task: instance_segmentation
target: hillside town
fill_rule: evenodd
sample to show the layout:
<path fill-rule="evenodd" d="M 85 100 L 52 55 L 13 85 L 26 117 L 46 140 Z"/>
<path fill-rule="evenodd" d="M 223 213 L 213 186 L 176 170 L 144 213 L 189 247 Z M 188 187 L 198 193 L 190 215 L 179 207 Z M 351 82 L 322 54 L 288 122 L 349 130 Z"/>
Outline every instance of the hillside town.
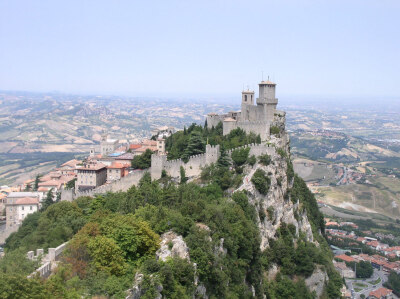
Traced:
<path fill-rule="evenodd" d="M 397 298 L 391 290 L 382 286 L 388 279 L 389 274 L 393 272 L 400 275 L 400 246 L 390 246 L 380 240 L 394 239 L 394 235 L 378 233 L 374 234 L 370 231 L 362 231 L 363 236 L 358 235 L 352 230 L 358 230 L 359 226 L 353 222 L 347 221 L 340 222 L 325 218 L 326 233 L 328 241 L 331 245 L 331 248 L 334 253 L 334 265 L 336 269 L 345 280 L 347 288 L 343 293 L 345 298 L 353 298 L 355 295 L 358 298 Z M 373 271 L 371 277 L 360 280 L 359 275 L 357 275 L 357 268 L 360 262 L 370 264 Z M 342 248 L 331 244 L 343 244 Z M 364 295 L 364 297 L 359 296 Z"/>
<path fill-rule="evenodd" d="M 142 141 L 137 143 L 128 143 L 115 139 L 111 139 L 107 134 L 103 134 L 99 146 L 96 148 L 91 146 L 89 154 L 85 159 L 81 160 L 73 159 L 62 164 L 58 167 L 49 172 L 25 181 L 23 184 L 15 186 L 0 186 L 0 211 L 1 219 L 5 220 L 5 228 L 1 234 L 0 243 L 3 243 L 6 237 L 11 233 L 17 230 L 27 216 L 28 215 L 37 211 L 41 208 L 45 200 L 50 197 L 54 201 L 60 201 L 63 190 L 74 189 L 78 191 L 85 191 L 117 181 L 134 171 L 131 164 L 135 156 L 141 155 L 147 151 L 151 151 L 151 153 L 163 153 L 165 149 L 164 137 L 165 139 L 177 130 L 172 127 L 165 126 L 151 132 L 158 138 L 148 139 L 142 139 Z"/>

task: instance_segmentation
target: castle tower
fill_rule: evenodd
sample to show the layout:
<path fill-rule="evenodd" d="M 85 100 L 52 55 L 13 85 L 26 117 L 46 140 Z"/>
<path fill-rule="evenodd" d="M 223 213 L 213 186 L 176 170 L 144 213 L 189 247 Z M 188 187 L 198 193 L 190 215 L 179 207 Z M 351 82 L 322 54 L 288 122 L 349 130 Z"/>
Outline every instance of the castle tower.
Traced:
<path fill-rule="evenodd" d="M 263 105 L 264 107 L 264 116 L 266 117 L 265 121 L 266 120 L 272 121 L 276 108 L 278 101 L 278 100 L 275 96 L 275 92 L 276 84 L 268 80 L 266 81 L 261 81 L 259 84 L 259 98 L 257 98 L 257 105 Z"/>
<path fill-rule="evenodd" d="M 248 89 L 249 90 L 242 91 L 242 106 L 243 104 L 250 105 L 254 105 L 254 91 L 252 91 Z"/>
<path fill-rule="evenodd" d="M 160 138 L 158 139 L 157 140 L 157 146 L 158 154 L 165 154 L 165 140 L 161 138 Z"/>
<path fill-rule="evenodd" d="M 249 106 L 253 106 L 254 104 L 254 91 L 248 90 L 244 90 L 246 91 L 242 91 L 242 95 L 241 114 L 241 121 L 249 121 L 250 119 L 250 110 Z"/>

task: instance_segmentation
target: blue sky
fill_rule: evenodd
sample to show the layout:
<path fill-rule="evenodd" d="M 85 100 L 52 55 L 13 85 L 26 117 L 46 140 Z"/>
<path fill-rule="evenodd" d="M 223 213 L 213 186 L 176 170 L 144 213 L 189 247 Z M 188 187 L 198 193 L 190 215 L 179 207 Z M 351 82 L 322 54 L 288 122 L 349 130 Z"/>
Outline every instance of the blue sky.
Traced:
<path fill-rule="evenodd" d="M 400 1 L 339 0 L 331 1 L 222 1 L 216 0 L 188 1 L 99 1 L 36 1 L 0 0 L 0 90 L 55 91 L 81 93 L 163 96 L 180 95 L 186 96 L 207 95 L 223 96 L 238 94 L 244 85 L 255 88 L 263 73 L 278 83 L 278 95 L 349 96 L 400 96 Z"/>

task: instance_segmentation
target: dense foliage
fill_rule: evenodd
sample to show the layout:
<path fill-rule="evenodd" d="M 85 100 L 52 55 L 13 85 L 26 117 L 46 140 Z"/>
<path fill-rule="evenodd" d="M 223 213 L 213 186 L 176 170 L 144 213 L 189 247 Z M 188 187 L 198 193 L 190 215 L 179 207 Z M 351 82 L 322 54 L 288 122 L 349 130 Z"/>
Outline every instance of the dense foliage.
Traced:
<path fill-rule="evenodd" d="M 271 181 L 267 174 L 261 169 L 257 169 L 253 175 L 251 179 L 251 181 L 259 192 L 264 195 L 267 194 L 268 190 L 269 190 Z"/>
<path fill-rule="evenodd" d="M 151 158 L 152 152 L 150 149 L 146 149 L 146 150 L 143 154 L 135 156 L 132 161 L 131 164 L 132 168 L 137 169 L 146 169 L 150 167 L 151 165 Z"/>
<path fill-rule="evenodd" d="M 202 186 L 183 180 L 178 186 L 164 173 L 159 182 L 152 181 L 149 174 L 144 175 L 137 187 L 133 186 L 127 191 L 79 198 L 73 202 L 57 202 L 48 206 L 45 210 L 29 215 L 18 232 L 11 235 L 6 242 L 7 253 L 5 263 L 0 265 L 1 279 L 7 282 L 9 286 L 0 286 L 0 294 L 7 294 L 6 298 L 28 298 L 40 298 L 35 294 L 42 294 L 42 298 L 78 298 L 97 295 L 115 298 L 125 298 L 127 289 L 131 288 L 137 273 L 142 273 L 142 284 L 143 298 L 155 298 L 159 292 L 164 298 L 187 298 L 200 297 L 193 282 L 196 276 L 211 298 L 250 298 L 254 296 L 258 298 L 314 298 L 307 288 L 304 279 L 310 276 L 317 267 L 326 271 L 330 277 L 324 295 L 330 298 L 340 297 L 341 276 L 333 269 L 331 252 L 324 238 L 318 232 L 324 232 L 324 223 L 313 195 L 299 177 L 292 175 L 293 185 L 284 199 L 299 203 L 300 213 L 306 212 L 319 246 L 309 242 L 303 234 L 298 235 L 294 225 L 281 224 L 274 239 L 269 240 L 270 248 L 261 253 L 258 219 L 274 219 L 275 210 L 269 209 L 266 215 L 256 212 L 256 208 L 250 203 L 247 192 L 230 192 L 244 180 L 241 171 L 246 164 L 255 165 L 257 157 L 249 157 L 248 149 L 235 150 L 231 160 L 226 153 L 226 149 L 260 141 L 258 136 L 245 134 L 242 130 L 235 130 L 223 137 L 221 125 L 210 130 L 193 124 L 188 129 L 173 135 L 167 139 L 167 149 L 171 158 L 185 158 L 203 151 L 206 143 L 221 144 L 221 155 L 217 163 L 206 167 L 201 174 Z M 54 275 L 43 281 L 25 278 L 32 270 L 33 265 L 25 259 L 18 271 L 2 270 L 13 268 L 9 257 L 19 254 L 16 249 L 21 248 L 21 253 L 31 249 L 55 247 L 68 240 L 68 248 Z M 164 262 L 155 259 L 155 253 L 159 246 L 159 235 L 172 230 L 182 236 L 190 250 L 190 261 L 172 258 Z M 251 179 L 260 193 L 266 194 L 271 185 L 269 175 L 258 168 Z M 268 280 L 267 272 L 274 263 L 279 266 L 279 272 L 274 280 Z M 271 164 L 270 156 L 265 155 L 260 159 L 263 165 Z M 287 161 L 289 173 L 291 164 L 286 153 L 282 150 L 282 161 Z M 142 167 L 143 160 L 136 160 L 138 169 Z"/>
<path fill-rule="evenodd" d="M 227 135 L 223 137 L 222 130 L 222 123 L 220 123 L 214 128 L 210 129 L 194 124 L 192 124 L 187 130 L 186 128 L 182 131 L 177 132 L 166 139 L 166 150 L 168 153 L 168 160 L 181 158 L 186 162 L 189 156 L 204 153 L 206 144 L 216 145 L 219 144 L 222 149 L 226 150 L 253 143 L 261 143 L 261 139 L 260 136 L 253 133 L 247 134 L 240 128 L 233 130 Z"/>
<path fill-rule="evenodd" d="M 400 275 L 394 272 L 392 272 L 389 274 L 388 281 L 383 285 L 386 287 L 393 290 L 393 293 L 398 296 L 400 296 Z"/>
<path fill-rule="evenodd" d="M 35 250 L 38 248 L 44 248 L 55 247 L 68 240 L 85 224 L 85 220 L 83 217 L 82 210 L 74 203 L 64 201 L 50 206 L 42 213 L 36 212 L 27 216 L 22 225 L 17 232 L 11 234 L 6 241 L 5 248 L 13 250 L 19 248 L 23 248 L 27 250 Z"/>

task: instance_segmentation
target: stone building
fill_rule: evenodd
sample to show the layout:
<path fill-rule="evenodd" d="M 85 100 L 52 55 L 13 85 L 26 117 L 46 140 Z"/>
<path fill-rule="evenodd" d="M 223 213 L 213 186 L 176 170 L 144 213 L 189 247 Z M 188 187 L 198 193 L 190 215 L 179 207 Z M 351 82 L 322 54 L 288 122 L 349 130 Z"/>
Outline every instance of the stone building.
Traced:
<path fill-rule="evenodd" d="M 26 216 L 39 210 L 40 195 L 36 192 L 15 192 L 14 194 L 10 193 L 7 198 L 5 207 L 6 211 L 6 227 L 7 229 L 20 226 L 22 222 Z"/>
<path fill-rule="evenodd" d="M 82 166 L 77 167 L 77 180 L 75 186 L 76 189 L 80 191 L 89 190 L 102 185 L 107 182 L 107 168 L 105 164 L 99 163 L 87 163 Z"/>
<path fill-rule="evenodd" d="M 116 150 L 119 145 L 119 140 L 117 139 L 109 139 L 107 134 L 103 134 L 101 139 L 100 146 L 100 152 L 103 157 L 104 157 L 112 153 Z M 94 150 L 93 153 L 94 155 Z"/>
<path fill-rule="evenodd" d="M 207 126 L 210 128 L 217 126 L 220 121 L 223 125 L 223 134 L 226 135 L 231 131 L 237 128 L 242 128 L 245 132 L 259 134 L 263 141 L 267 140 L 270 134 L 270 128 L 271 126 L 278 116 L 280 117 L 285 115 L 285 112 L 276 110 L 278 100 L 275 96 L 275 92 L 276 84 L 268 80 L 269 81 L 263 81 L 259 83 L 259 96 L 256 100 L 256 104 L 254 104 L 255 96 L 254 91 L 248 90 L 243 91 L 242 94 L 241 111 L 237 112 L 230 112 L 226 114 L 220 115 L 213 113 L 208 114 L 207 119 Z"/>
<path fill-rule="evenodd" d="M 129 168 L 130 164 L 124 164 L 116 162 L 114 162 L 109 166 L 107 166 L 107 182 L 111 182 L 116 180 L 120 180 L 120 179 L 128 174 L 128 166 Z"/>

